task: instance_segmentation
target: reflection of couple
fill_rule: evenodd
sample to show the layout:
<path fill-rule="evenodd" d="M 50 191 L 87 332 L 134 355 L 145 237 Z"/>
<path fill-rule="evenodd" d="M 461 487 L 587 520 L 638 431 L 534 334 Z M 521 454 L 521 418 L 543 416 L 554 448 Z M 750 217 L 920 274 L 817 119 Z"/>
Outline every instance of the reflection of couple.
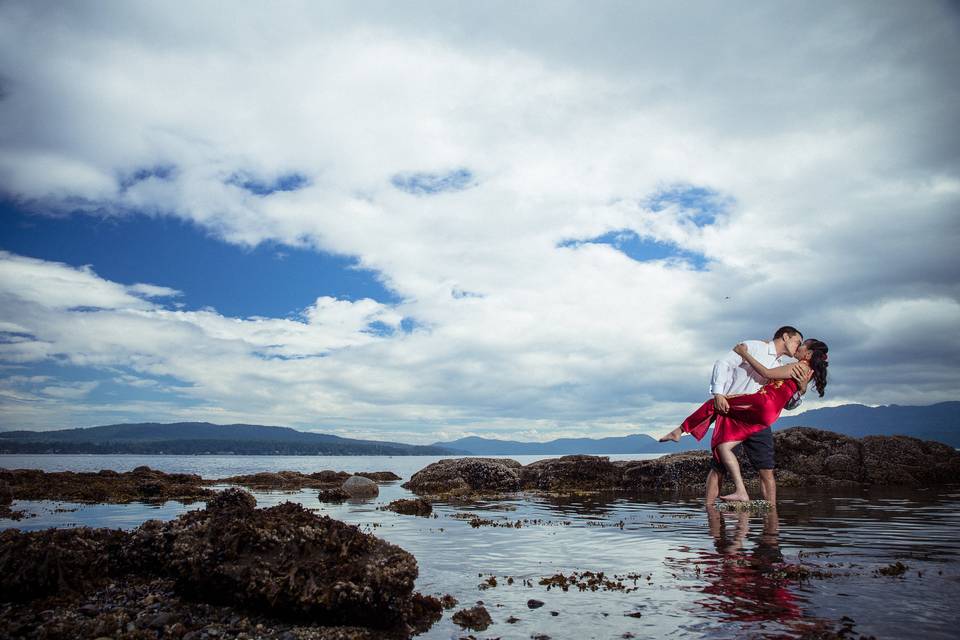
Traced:
<path fill-rule="evenodd" d="M 801 332 L 787 325 L 777 330 L 772 341 L 746 341 L 715 363 L 711 385 L 712 400 L 705 402 L 678 427 L 660 439 L 677 441 L 683 433 L 692 433 L 699 441 L 704 437 L 711 423 L 715 423 L 711 446 L 713 457 L 706 487 L 706 500 L 709 505 L 717 498 L 724 470 L 729 471 L 736 491 L 719 498 L 730 501 L 743 501 L 749 499 L 733 449 L 742 443 L 748 457 L 758 473 L 764 498 L 773 503 L 777 500 L 774 476 L 773 436 L 770 427 L 777 419 L 784 408 L 795 408 L 812 380 L 821 398 L 827 381 L 828 347 L 822 341 L 811 339 L 804 341 Z M 782 360 L 785 355 L 797 359 L 796 363 L 784 364 Z"/>

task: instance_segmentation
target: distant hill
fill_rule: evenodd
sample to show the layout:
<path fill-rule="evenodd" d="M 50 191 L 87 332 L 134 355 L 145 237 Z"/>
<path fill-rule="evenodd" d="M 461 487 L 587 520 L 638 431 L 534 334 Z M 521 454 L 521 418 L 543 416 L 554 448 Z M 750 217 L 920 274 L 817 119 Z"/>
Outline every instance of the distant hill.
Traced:
<path fill-rule="evenodd" d="M 242 424 L 220 425 L 202 422 L 186 422 L 169 424 L 152 423 L 111 425 L 51 431 L 16 431 L 0 432 L 0 453 L 83 453 L 188 454 L 225 453 L 255 455 L 445 455 L 464 453 L 443 447 L 410 445 L 402 443 L 352 439 L 332 435 L 303 432 L 284 427 Z"/>
<path fill-rule="evenodd" d="M 774 426 L 774 430 L 797 426 L 809 426 L 828 430 L 858 438 L 868 435 L 906 435 L 922 439 L 939 441 L 960 448 L 960 402 L 954 401 L 925 406 L 905 406 L 895 405 L 872 407 L 857 404 L 817 409 L 795 416 L 786 413 Z M 588 438 L 566 438 L 543 442 L 525 442 L 469 437 L 447 442 L 436 442 L 435 446 L 455 448 L 477 455 L 608 454 L 643 453 L 667 453 L 709 447 L 708 439 L 701 443 L 688 436 L 676 444 L 659 443 L 650 436 L 636 434 L 627 436 L 594 439 Z"/>
<path fill-rule="evenodd" d="M 793 426 L 808 426 L 826 429 L 858 438 L 868 435 L 905 435 L 927 440 L 934 440 L 960 448 L 960 401 L 951 401 L 931 405 L 913 406 L 890 405 L 875 407 L 853 404 L 811 410 L 796 416 L 785 413 L 777 423 L 774 429 L 781 429 Z"/>

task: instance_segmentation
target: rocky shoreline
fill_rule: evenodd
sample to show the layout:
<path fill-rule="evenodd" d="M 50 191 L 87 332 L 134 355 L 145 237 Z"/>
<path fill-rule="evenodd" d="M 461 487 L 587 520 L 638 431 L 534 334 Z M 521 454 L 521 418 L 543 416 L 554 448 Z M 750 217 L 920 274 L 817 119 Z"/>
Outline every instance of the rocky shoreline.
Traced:
<path fill-rule="evenodd" d="M 205 509 L 191 511 L 169 522 L 149 520 L 132 532 L 110 529 L 54 529 L 25 533 L 15 529 L 0 532 L 0 601 L 4 603 L 0 637 L 69 638 L 119 634 L 126 638 L 215 637 L 227 621 L 230 637 L 283 637 L 255 629 L 258 624 L 293 634 L 287 637 L 348 638 L 403 638 L 430 626 L 442 615 L 440 600 L 413 592 L 418 570 L 415 557 L 400 548 L 348 525 L 289 502 L 259 510 L 252 495 L 240 489 L 227 489 L 210 500 Z"/>
<path fill-rule="evenodd" d="M 520 492 L 558 493 L 608 491 L 640 493 L 657 492 L 698 493 L 703 491 L 705 479 L 710 469 L 710 454 L 705 450 L 666 455 L 653 460 L 613 461 L 604 456 L 572 455 L 537 461 L 524 466 L 512 459 L 472 457 L 440 460 L 415 473 L 403 487 L 421 496 L 434 497 L 492 496 Z M 898 486 L 925 487 L 960 483 L 960 453 L 945 444 L 902 436 L 872 436 L 856 439 L 827 431 L 805 427 L 796 427 L 775 433 L 778 487 L 857 488 L 867 486 Z M 756 491 L 759 487 L 756 474 L 747 460 L 741 456 L 741 467 L 749 490 Z"/>

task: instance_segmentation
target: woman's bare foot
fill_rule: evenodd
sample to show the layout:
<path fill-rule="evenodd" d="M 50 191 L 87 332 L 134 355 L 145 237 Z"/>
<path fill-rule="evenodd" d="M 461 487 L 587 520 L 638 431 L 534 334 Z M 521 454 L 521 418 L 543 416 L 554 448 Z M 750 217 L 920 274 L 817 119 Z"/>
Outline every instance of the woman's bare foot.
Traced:
<path fill-rule="evenodd" d="M 666 435 L 660 438 L 657 442 L 666 442 L 671 441 L 678 442 L 683 432 L 681 427 L 677 427 Z"/>
<path fill-rule="evenodd" d="M 731 502 L 740 501 L 745 502 L 749 501 L 749 496 L 745 493 L 741 494 L 737 493 L 730 494 L 718 497 L 721 500 Z"/>

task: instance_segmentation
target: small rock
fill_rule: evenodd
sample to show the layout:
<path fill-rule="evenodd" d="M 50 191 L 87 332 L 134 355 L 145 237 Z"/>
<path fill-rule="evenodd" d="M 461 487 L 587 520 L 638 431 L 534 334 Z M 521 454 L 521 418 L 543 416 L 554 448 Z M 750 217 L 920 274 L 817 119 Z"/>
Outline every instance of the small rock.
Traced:
<path fill-rule="evenodd" d="M 506 622 L 510 624 L 514 624 L 520 620 L 520 619 L 514 616 L 510 616 L 510 617 L 506 619 Z"/>
<path fill-rule="evenodd" d="M 455 613 L 452 617 L 453 622 L 461 627 L 481 631 L 487 629 L 493 622 L 491 616 L 484 606 L 479 605 L 469 609 L 463 609 Z"/>
<path fill-rule="evenodd" d="M 439 599 L 444 609 L 451 609 L 459 603 L 458 600 L 449 594 L 446 594 Z"/>
<path fill-rule="evenodd" d="M 542 601 L 534 599 L 528 599 L 527 604 L 528 608 L 533 609 L 542 607 L 545 603 Z"/>
<path fill-rule="evenodd" d="M 373 480 L 359 476 L 351 476 L 342 484 L 341 489 L 351 497 L 356 498 L 363 498 L 376 497 L 379 493 L 378 485 Z"/>
<path fill-rule="evenodd" d="M 629 612 L 624 614 L 625 616 L 634 618 L 638 618 L 642 617 L 642 613 L 640 612 Z"/>
<path fill-rule="evenodd" d="M 318 495 L 318 500 L 321 502 L 337 503 L 342 502 L 350 498 L 350 495 L 342 489 L 337 488 L 331 489 L 321 490 Z"/>
<path fill-rule="evenodd" d="M 551 616 L 555 616 L 553 617 L 559 616 L 559 612 L 557 611 L 550 611 Z"/>

